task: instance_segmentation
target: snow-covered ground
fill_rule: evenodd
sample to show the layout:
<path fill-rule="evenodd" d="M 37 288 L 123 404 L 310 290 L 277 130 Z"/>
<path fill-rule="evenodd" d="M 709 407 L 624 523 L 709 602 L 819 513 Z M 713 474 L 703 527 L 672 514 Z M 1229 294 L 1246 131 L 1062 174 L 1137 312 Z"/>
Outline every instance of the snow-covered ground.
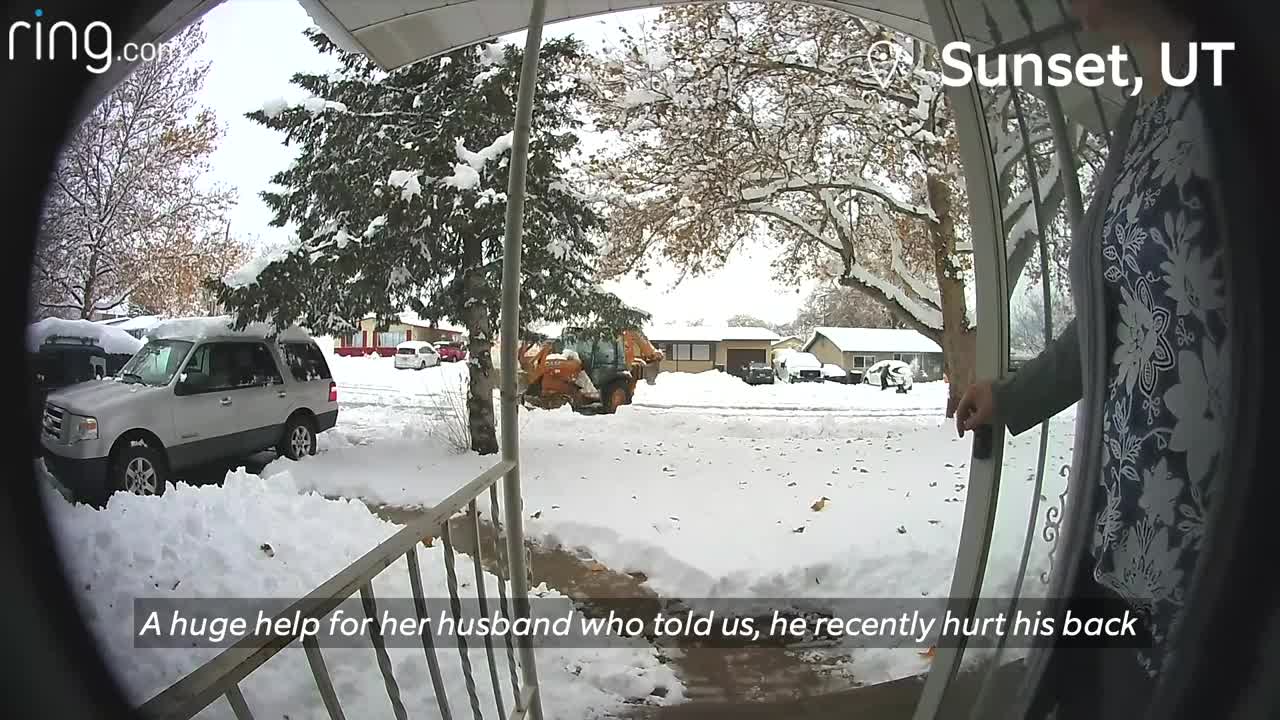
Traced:
<path fill-rule="evenodd" d="M 282 472 L 267 480 L 241 471 L 229 474 L 223 486 L 174 486 L 160 499 L 117 494 L 103 511 L 68 503 L 51 489 L 45 495 L 73 585 L 77 587 L 90 624 L 109 662 L 136 703 L 147 699 L 220 653 L 215 648 L 137 649 L 132 638 L 134 598 L 300 598 L 399 529 L 375 516 L 358 500 L 333 500 L 299 491 Z M 538 670 L 549 717 L 590 718 L 618 709 L 625 701 L 678 702 L 682 697 L 682 684 L 645 642 L 618 639 L 612 647 L 579 649 L 538 648 Z M 326 716 L 303 650 L 296 643 L 274 657 L 240 684 L 255 717 L 321 718 Z M 391 708 L 372 648 L 324 648 L 324 658 L 348 718 L 389 717 Z M 436 708 L 422 647 L 388 648 L 405 707 L 421 710 Z M 438 654 L 448 696 L 456 712 L 464 712 L 468 695 L 457 648 L 441 646 Z M 426 598 L 448 598 L 440 542 L 429 548 L 417 546 Z M 402 559 L 389 566 L 373 583 L 376 598 L 412 598 L 406 561 Z M 483 643 L 473 642 L 469 653 L 483 709 L 490 715 L 494 708 Z M 463 556 L 458 559 L 462 595 L 473 597 L 471 562 Z M 505 707 L 510 710 L 512 696 L 505 656 L 499 658 Z M 224 700 L 218 700 L 199 717 L 230 718 L 234 716 Z M 497 598 L 496 577 L 486 574 L 489 598 Z M 536 589 L 545 597 L 563 597 L 545 587 Z"/>
<path fill-rule="evenodd" d="M 940 598 L 948 595 L 963 517 L 971 440 L 959 438 L 943 412 L 947 389 L 940 383 L 923 383 L 906 396 L 874 387 L 825 384 L 749 386 L 730 376 L 712 372 L 694 375 L 666 373 L 638 388 L 634 404 L 611 416 L 582 416 L 567 410 L 522 412 L 521 447 L 528 534 L 541 542 L 566 546 L 619 571 L 643 573 L 658 594 L 694 603 L 705 598 L 789 599 L 800 608 L 805 598 Z M 396 371 L 386 359 L 334 358 L 334 368 L 344 405 L 337 429 L 320 437 L 322 455 L 298 465 L 282 460 L 266 467 L 264 477 L 287 472 L 303 487 L 327 494 L 398 506 L 433 505 L 494 460 L 454 451 L 444 437 L 466 368 L 455 365 L 421 371 Z M 1034 430 L 1007 442 L 987 598 L 1011 595 L 1033 495 L 1040 432 Z M 1069 461 L 1073 416 L 1071 410 L 1052 420 L 1046 475 L 1035 537 L 1043 537 L 1045 511 L 1056 502 L 1065 482 L 1057 470 Z M 911 651 L 894 654 L 863 652 L 850 666 L 866 682 L 922 671 L 926 661 Z M 1048 542 L 1040 542 L 1028 568 L 1025 594 L 1043 592 L 1037 576 L 1048 567 Z"/>
<path fill-rule="evenodd" d="M 970 445 L 943 415 L 946 392 L 941 383 L 923 383 L 905 395 L 868 386 L 806 384 L 753 387 L 715 372 L 696 375 L 662 374 L 615 415 L 581 416 L 566 409 L 521 411 L 521 445 L 527 533 L 538 543 L 563 546 L 619 572 L 643 573 L 658 594 L 695 605 L 713 599 L 787 600 L 793 608 L 820 606 L 824 598 L 941 599 L 948 594 L 963 520 Z M 129 636 L 131 599 L 134 595 L 213 596 L 294 596 L 306 593 L 395 530 L 358 503 L 412 507 L 435 504 L 497 460 L 458 451 L 448 439 L 465 386 L 466 365 L 396 371 L 388 358 L 331 358 L 341 405 L 338 427 L 319 436 L 320 454 L 297 463 L 276 459 L 257 475 L 232 474 L 224 487 L 172 488 L 161 498 L 116 497 L 103 512 L 53 501 L 63 543 L 93 615 L 94 625 L 140 699 L 159 690 L 213 655 L 213 651 L 134 650 Z M 669 703 L 683 698 L 679 682 L 646 646 L 600 650 L 541 649 L 539 672 L 555 716 L 586 717 L 663 688 Z M 1012 591 L 1033 494 L 1039 431 L 1008 441 L 986 597 L 1007 597 Z M 255 713 L 277 716 L 316 700 L 302 652 L 291 650 L 270 663 L 244 686 Z M 345 706 L 366 710 L 351 716 L 384 716 L 387 700 L 369 650 L 326 651 Z M 929 662 L 914 647 L 889 650 L 847 645 L 834 651 L 847 674 L 867 684 L 923 672 Z M 1034 534 L 1041 539 L 1047 507 L 1055 506 L 1064 481 L 1057 470 L 1069 460 L 1073 418 L 1070 410 L 1052 421 L 1045 484 Z M 409 597 L 404 568 L 392 568 L 374 584 L 380 597 Z M 1039 542 L 1027 570 L 1025 593 L 1043 593 L 1038 575 L 1047 568 L 1049 543 Z M 424 673 L 406 668 L 405 696 L 418 707 L 432 707 Z M 440 558 L 423 558 L 428 593 L 444 593 Z M 459 668 L 450 665 L 451 698 L 466 698 Z M 391 650 L 396 666 L 421 662 L 421 653 Z M 156 542 L 134 543 L 140 527 Z M 483 651 L 472 662 L 484 675 Z M 275 549 L 271 558 L 258 548 L 265 542 Z"/>

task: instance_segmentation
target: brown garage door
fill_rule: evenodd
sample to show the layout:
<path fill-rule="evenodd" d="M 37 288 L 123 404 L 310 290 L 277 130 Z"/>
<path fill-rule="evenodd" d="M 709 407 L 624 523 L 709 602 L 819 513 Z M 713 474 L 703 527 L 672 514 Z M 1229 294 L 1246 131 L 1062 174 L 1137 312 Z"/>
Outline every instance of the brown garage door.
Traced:
<path fill-rule="evenodd" d="M 726 371 L 737 376 L 742 376 L 747 365 L 752 362 L 766 362 L 766 351 L 762 349 L 730 349 L 726 351 Z"/>

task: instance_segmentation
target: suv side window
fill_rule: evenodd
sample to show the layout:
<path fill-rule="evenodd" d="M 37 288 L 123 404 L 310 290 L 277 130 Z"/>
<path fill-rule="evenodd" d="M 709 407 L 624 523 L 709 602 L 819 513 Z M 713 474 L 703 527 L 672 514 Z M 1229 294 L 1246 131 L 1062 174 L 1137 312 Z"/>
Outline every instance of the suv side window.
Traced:
<path fill-rule="evenodd" d="M 237 364 L 242 368 L 241 384 L 249 386 L 257 386 L 283 384 L 283 379 L 276 361 L 268 347 L 262 343 L 246 343 L 248 352 L 238 348 Z"/>
<path fill-rule="evenodd" d="M 190 382 L 194 392 L 210 392 L 228 389 L 229 385 L 224 384 L 222 379 L 213 377 L 212 370 L 213 344 L 203 344 L 196 348 L 191 354 L 181 372 L 185 380 Z"/>
<path fill-rule="evenodd" d="M 294 380 L 301 382 L 320 380 L 332 380 L 332 375 L 322 352 L 314 343 L 290 342 L 282 345 L 284 358 Z"/>
<path fill-rule="evenodd" d="M 283 379 L 267 347 L 259 342 L 215 342 L 202 345 L 194 351 L 183 372 L 207 378 L 207 382 L 201 382 L 203 393 L 282 383 Z"/>

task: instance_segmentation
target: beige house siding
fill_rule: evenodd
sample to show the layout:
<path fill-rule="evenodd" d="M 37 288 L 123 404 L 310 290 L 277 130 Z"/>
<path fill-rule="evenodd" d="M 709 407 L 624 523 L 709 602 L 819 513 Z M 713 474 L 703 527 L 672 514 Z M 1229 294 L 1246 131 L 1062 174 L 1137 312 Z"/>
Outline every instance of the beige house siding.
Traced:
<path fill-rule="evenodd" d="M 693 373 L 702 372 L 714 369 L 714 363 L 710 361 L 680 360 L 672 360 L 664 359 L 660 365 L 660 372 L 678 372 Z"/>
<path fill-rule="evenodd" d="M 852 365 L 846 365 L 844 355 L 835 344 L 825 337 L 819 336 L 815 341 L 809 351 L 814 355 L 824 364 L 835 364 L 843 367 L 848 370 Z"/>
<path fill-rule="evenodd" d="M 804 345 L 804 340 L 797 338 L 791 338 L 771 344 L 772 350 L 787 349 L 800 350 Z"/>

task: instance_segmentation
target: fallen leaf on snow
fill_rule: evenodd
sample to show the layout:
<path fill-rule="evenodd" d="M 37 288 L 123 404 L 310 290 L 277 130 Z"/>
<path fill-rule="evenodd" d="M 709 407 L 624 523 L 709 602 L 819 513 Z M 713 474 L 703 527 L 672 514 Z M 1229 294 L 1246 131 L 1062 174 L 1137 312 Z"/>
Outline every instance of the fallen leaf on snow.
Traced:
<path fill-rule="evenodd" d="M 806 530 L 804 526 L 801 526 L 796 528 L 791 532 L 796 533 L 802 533 Z"/>
<path fill-rule="evenodd" d="M 817 501 L 811 505 L 811 510 L 817 512 L 823 510 L 827 505 L 830 501 L 830 499 L 824 496 Z"/>

